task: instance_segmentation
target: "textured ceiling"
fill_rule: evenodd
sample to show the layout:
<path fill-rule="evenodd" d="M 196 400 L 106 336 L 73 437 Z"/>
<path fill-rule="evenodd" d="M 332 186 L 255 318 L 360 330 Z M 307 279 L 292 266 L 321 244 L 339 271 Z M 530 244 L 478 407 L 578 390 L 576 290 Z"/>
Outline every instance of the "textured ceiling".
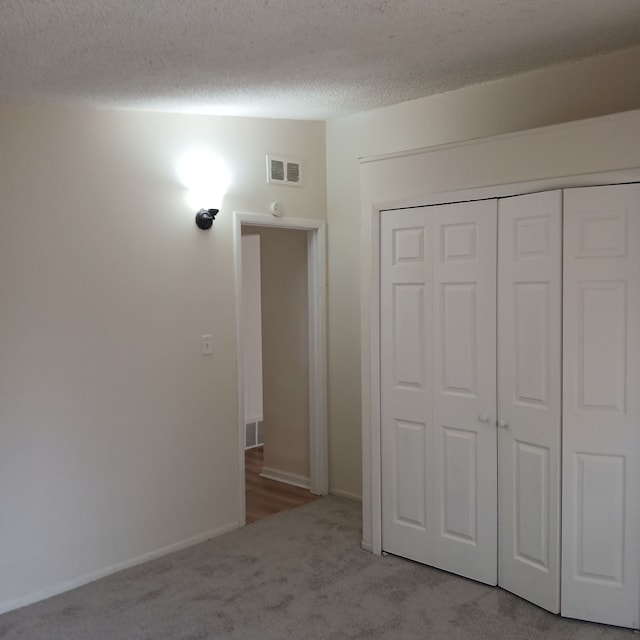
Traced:
<path fill-rule="evenodd" d="M 323 119 L 396 103 L 569 60 L 578 59 L 640 44 L 640 0 L 0 0 L 0 101 L 64 103 L 202 113 L 310 119 Z"/>

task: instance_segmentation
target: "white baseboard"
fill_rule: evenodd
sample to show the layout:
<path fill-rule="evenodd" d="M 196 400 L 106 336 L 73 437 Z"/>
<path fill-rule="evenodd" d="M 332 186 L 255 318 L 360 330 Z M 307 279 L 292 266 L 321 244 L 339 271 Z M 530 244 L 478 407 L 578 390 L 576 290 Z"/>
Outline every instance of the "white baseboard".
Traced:
<path fill-rule="evenodd" d="M 330 489 L 329 494 L 344 498 L 361 503 L 362 501 L 362 496 L 354 493 L 338 490 Z"/>
<path fill-rule="evenodd" d="M 373 548 L 371 544 L 363 540 L 361 543 L 361 548 L 366 551 L 369 552 L 373 552 Z"/>
<path fill-rule="evenodd" d="M 8 612 L 49 598 L 82 586 L 123 570 L 162 557 L 224 534 L 237 529 L 240 525 L 236 522 L 169 545 L 99 570 L 52 586 L 16 599 L 0 602 L 0 615 Z"/>
<path fill-rule="evenodd" d="M 272 468 L 267 467 L 263 467 L 259 475 L 264 478 L 307 489 L 310 489 L 310 478 Z"/>

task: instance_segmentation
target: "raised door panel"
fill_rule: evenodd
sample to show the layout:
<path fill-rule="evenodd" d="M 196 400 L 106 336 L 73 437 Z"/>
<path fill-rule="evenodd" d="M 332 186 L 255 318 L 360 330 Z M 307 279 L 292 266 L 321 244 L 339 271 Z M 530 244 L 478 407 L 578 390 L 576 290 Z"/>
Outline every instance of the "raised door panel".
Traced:
<path fill-rule="evenodd" d="M 562 614 L 571 617 L 634 628 L 640 625 L 640 381 L 640 184 L 565 190 L 564 309 L 563 510 Z"/>
<path fill-rule="evenodd" d="M 496 413 L 495 347 L 496 287 L 496 200 L 448 205 L 430 208 L 434 230 L 433 283 L 434 300 L 433 327 L 433 500 L 438 520 L 434 535 L 434 566 L 490 584 L 496 584 L 496 558 L 497 554 L 496 445 L 495 419 Z"/>
<path fill-rule="evenodd" d="M 499 200 L 498 297 L 498 416 L 501 426 L 498 430 L 499 482 L 499 585 L 553 612 L 560 611 L 560 462 L 561 414 L 562 192 L 554 191 Z"/>
<path fill-rule="evenodd" d="M 512 315 L 504 321 L 513 322 L 513 339 L 512 348 L 514 384 L 512 400 L 522 406 L 541 408 L 547 408 L 549 403 L 550 365 L 550 333 L 554 330 L 560 331 L 559 323 L 551 327 L 552 294 L 559 295 L 560 266 L 558 259 L 557 281 L 518 282 L 512 283 Z M 556 291 L 551 290 L 554 284 Z M 504 291 L 505 296 L 510 292 Z"/>
<path fill-rule="evenodd" d="M 440 302 L 442 334 L 440 344 L 442 352 L 442 391 L 449 394 L 475 397 L 477 389 L 477 353 L 478 349 L 477 320 L 477 284 L 472 283 L 443 283 L 441 287 L 441 298 Z"/>
<path fill-rule="evenodd" d="M 622 280 L 608 282 L 596 281 L 577 283 L 578 309 L 578 355 L 581 361 L 579 365 L 578 394 L 579 405 L 587 410 L 594 410 L 624 413 L 626 389 L 626 344 L 627 340 L 626 321 L 627 282 Z M 606 341 L 601 338 L 607 336 Z"/>
<path fill-rule="evenodd" d="M 395 424 L 395 500 L 393 516 L 395 522 L 422 530 L 426 530 L 426 491 L 425 478 L 426 460 L 425 423 L 397 420 Z"/>
<path fill-rule="evenodd" d="M 477 434 L 472 431 L 446 428 L 443 431 L 443 499 L 441 504 L 442 510 L 442 535 L 456 541 L 472 544 L 477 544 L 477 506 L 476 502 L 477 448 Z"/>
<path fill-rule="evenodd" d="M 424 210 L 400 212 L 383 212 L 381 223 L 381 288 L 380 292 L 381 352 L 381 449 L 382 471 L 382 546 L 384 550 L 425 563 L 432 562 L 433 509 L 431 501 L 432 487 L 430 458 L 432 449 L 432 412 L 431 408 L 432 380 L 431 369 L 432 285 L 431 281 L 432 243 L 431 225 Z"/>
<path fill-rule="evenodd" d="M 549 514 L 550 508 L 549 467 L 550 449 L 517 441 L 513 445 L 513 509 L 512 520 L 509 524 L 512 531 L 513 540 L 512 545 L 513 559 L 528 568 L 532 568 L 545 574 L 549 575 L 550 556 Z M 523 580 L 523 584 L 515 586 L 514 591 L 522 589 L 527 582 Z"/>
<path fill-rule="evenodd" d="M 625 459 L 621 456 L 584 454 L 575 454 L 576 492 L 576 502 L 575 509 L 577 528 L 576 544 L 571 551 L 575 568 L 574 574 L 579 579 L 595 585 L 599 583 L 606 587 L 624 587 L 624 523 Z"/>
<path fill-rule="evenodd" d="M 423 283 L 392 283 L 391 288 L 391 309 L 392 315 L 390 328 L 392 335 L 393 344 L 391 365 L 393 369 L 393 380 L 396 389 L 425 390 L 425 374 L 426 364 L 424 360 L 425 346 L 425 287 Z"/>

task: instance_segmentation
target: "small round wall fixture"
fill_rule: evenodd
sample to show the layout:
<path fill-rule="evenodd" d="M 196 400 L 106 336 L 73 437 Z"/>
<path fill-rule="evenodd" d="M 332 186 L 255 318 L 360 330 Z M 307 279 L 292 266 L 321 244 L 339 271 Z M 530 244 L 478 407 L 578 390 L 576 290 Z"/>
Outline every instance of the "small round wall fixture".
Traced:
<path fill-rule="evenodd" d="M 196 223 L 199 228 L 203 230 L 207 230 L 211 228 L 216 215 L 218 214 L 219 210 L 214 208 L 210 209 L 206 209 L 202 208 L 197 212 L 196 217 Z"/>

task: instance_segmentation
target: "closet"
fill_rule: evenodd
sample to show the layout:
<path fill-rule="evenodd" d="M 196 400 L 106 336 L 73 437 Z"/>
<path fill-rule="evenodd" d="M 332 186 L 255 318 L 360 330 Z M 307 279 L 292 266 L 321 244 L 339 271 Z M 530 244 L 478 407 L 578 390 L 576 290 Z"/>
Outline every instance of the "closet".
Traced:
<path fill-rule="evenodd" d="M 640 608 L 640 365 L 640 185 L 621 185 L 549 191 L 519 196 L 383 211 L 380 220 L 380 378 L 382 550 L 506 589 L 553 612 L 577 618 L 637 628 Z"/>

